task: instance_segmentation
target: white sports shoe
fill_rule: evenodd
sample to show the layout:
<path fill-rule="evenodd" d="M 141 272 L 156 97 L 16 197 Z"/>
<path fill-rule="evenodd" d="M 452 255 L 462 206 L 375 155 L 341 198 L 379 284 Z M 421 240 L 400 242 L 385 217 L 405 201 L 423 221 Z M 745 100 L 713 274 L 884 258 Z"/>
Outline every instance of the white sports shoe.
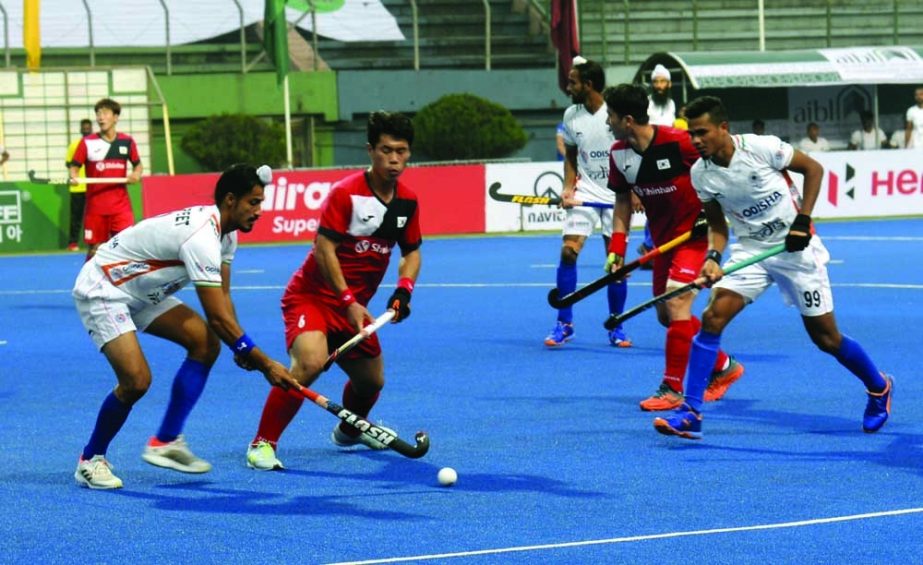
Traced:
<path fill-rule="evenodd" d="M 142 459 L 150 464 L 187 473 L 204 473 L 210 471 L 212 467 L 210 463 L 194 455 L 188 447 L 183 435 L 179 435 L 175 440 L 165 443 L 161 442 L 154 437 L 150 439 L 142 454 Z"/>
<path fill-rule="evenodd" d="M 389 447 L 380 440 L 365 433 L 361 433 L 358 437 L 351 437 L 340 430 L 339 424 L 337 424 L 331 434 L 331 441 L 339 447 L 347 448 L 355 446 L 360 444 L 374 450 L 383 450 Z M 398 434 L 394 430 L 376 423 L 376 427 L 386 434 L 390 434 L 393 438 Z"/>
<path fill-rule="evenodd" d="M 103 455 L 94 455 L 90 460 L 84 460 L 81 456 L 78 460 L 78 464 L 74 475 L 76 482 L 79 486 L 86 487 L 92 489 L 113 489 L 122 488 L 123 484 L 121 480 L 112 473 L 113 466 L 107 461 Z"/>
<path fill-rule="evenodd" d="M 256 470 L 265 471 L 279 470 L 284 469 L 282 462 L 276 457 L 274 449 L 270 443 L 261 439 L 254 445 L 250 445 L 248 449 L 246 458 L 248 467 Z"/>

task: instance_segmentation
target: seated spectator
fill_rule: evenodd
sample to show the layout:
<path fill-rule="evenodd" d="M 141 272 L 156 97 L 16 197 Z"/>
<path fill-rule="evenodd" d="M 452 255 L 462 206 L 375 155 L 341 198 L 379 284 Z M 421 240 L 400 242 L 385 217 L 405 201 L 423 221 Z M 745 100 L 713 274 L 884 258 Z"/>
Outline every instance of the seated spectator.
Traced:
<path fill-rule="evenodd" d="M 898 129 L 893 132 L 890 138 L 889 143 L 889 147 L 893 149 L 905 149 L 905 133 L 906 133 L 904 129 Z"/>
<path fill-rule="evenodd" d="M 854 131 L 851 136 L 848 147 L 849 150 L 871 150 L 884 148 L 888 148 L 888 138 L 882 129 L 875 126 L 873 113 L 868 111 L 860 112 L 861 129 Z"/>
<path fill-rule="evenodd" d="M 830 145 L 827 139 L 820 136 L 820 128 L 818 124 L 814 122 L 810 122 L 807 126 L 806 130 L 807 136 L 800 141 L 799 146 L 799 150 L 806 152 L 830 151 Z"/>
<path fill-rule="evenodd" d="M 765 123 L 762 119 L 757 119 L 752 122 L 752 133 L 758 135 L 765 135 Z"/>

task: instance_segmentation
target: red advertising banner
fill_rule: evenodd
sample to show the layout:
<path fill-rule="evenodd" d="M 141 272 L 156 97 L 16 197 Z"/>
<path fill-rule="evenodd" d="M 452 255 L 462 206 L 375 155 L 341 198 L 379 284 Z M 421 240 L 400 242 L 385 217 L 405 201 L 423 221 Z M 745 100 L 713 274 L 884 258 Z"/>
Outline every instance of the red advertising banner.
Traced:
<path fill-rule="evenodd" d="M 406 170 L 401 179 L 417 194 L 420 206 L 421 224 L 424 235 L 475 233 L 485 233 L 484 165 L 413 167 Z M 274 171 L 274 182 L 266 187 L 262 216 L 250 233 L 240 235 L 240 242 L 280 242 L 313 240 L 317 231 L 321 208 L 334 182 L 356 171 L 343 169 L 310 171 Z M 142 187 L 144 216 L 148 217 L 190 206 L 213 202 L 213 190 L 218 177 L 217 173 L 186 175 L 144 177 Z"/>

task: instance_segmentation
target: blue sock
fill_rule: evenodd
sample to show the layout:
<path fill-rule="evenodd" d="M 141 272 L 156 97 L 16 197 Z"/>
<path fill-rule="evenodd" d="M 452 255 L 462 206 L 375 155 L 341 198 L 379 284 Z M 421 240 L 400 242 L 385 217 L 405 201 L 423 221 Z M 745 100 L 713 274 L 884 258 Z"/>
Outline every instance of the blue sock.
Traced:
<path fill-rule="evenodd" d="M 646 222 L 644 226 L 644 240 L 643 244 L 649 249 L 654 249 L 655 247 L 651 234 L 649 226 L 649 222 Z"/>
<path fill-rule="evenodd" d="M 575 262 L 570 264 L 561 262 L 557 270 L 556 280 L 559 296 L 564 296 L 575 291 L 577 284 L 577 267 Z M 573 308 L 569 306 L 559 310 L 558 317 L 558 321 L 565 323 L 572 323 L 573 319 Z"/>
<path fill-rule="evenodd" d="M 126 421 L 132 407 L 124 404 L 115 396 L 114 392 L 110 392 L 105 399 L 99 411 L 96 423 L 90 438 L 83 450 L 83 459 L 87 460 L 96 455 L 105 455 L 110 443 Z"/>
<path fill-rule="evenodd" d="M 709 378 L 714 367 L 720 345 L 720 334 L 714 334 L 701 330 L 693 339 L 689 357 L 685 387 L 685 400 L 688 405 L 697 411 L 701 410 L 703 403 L 704 392 L 707 387 Z"/>
<path fill-rule="evenodd" d="M 210 368 L 199 361 L 187 358 L 176 373 L 171 392 L 171 396 L 166 413 L 156 437 L 159 441 L 168 442 L 175 440 L 182 431 L 185 421 L 202 393 L 209 373 Z"/>
<path fill-rule="evenodd" d="M 622 313 L 627 299 L 627 281 L 623 279 L 624 280 L 609 284 L 607 288 L 607 294 L 609 310 L 610 314 L 618 315 Z"/>
<path fill-rule="evenodd" d="M 843 334 L 839 351 L 833 354 L 837 361 L 859 378 L 870 392 L 879 392 L 885 389 L 886 383 L 880 372 L 859 343 Z"/>

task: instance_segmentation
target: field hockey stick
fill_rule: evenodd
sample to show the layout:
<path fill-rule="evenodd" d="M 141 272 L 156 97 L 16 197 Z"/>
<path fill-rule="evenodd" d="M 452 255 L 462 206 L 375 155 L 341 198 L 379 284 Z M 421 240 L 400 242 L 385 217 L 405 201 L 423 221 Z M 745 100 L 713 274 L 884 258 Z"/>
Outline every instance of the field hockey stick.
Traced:
<path fill-rule="evenodd" d="M 702 288 L 707 280 L 701 277 L 692 282 L 655 297 L 619 315 L 611 314 L 603 326 L 608 330 L 614 329 L 621 323 L 647 310 L 656 305 L 693 290 Z M 784 244 L 779 244 L 759 254 L 734 264 L 723 270 L 725 276 L 778 254 L 785 250 Z"/>
<path fill-rule="evenodd" d="M 557 206 L 562 203 L 562 199 L 542 196 L 530 195 L 522 195 L 500 194 L 501 183 L 496 182 L 489 186 L 488 192 L 491 198 L 497 201 L 504 202 L 518 203 L 524 205 L 542 205 Z M 610 209 L 615 206 L 612 204 L 597 202 L 581 202 L 574 205 L 579 206 L 603 209 Z"/>
<path fill-rule="evenodd" d="M 358 333 L 343 344 L 331 353 L 323 366 L 322 372 L 328 370 L 339 357 L 347 352 L 366 339 L 391 320 L 396 314 L 394 310 L 390 309 L 381 315 L 372 323 L 366 326 Z"/>
<path fill-rule="evenodd" d="M 704 218 L 700 218 L 695 223 L 692 230 L 681 235 L 648 252 L 635 260 L 573 292 L 559 298 L 559 291 L 556 287 L 549 291 L 547 299 L 550 306 L 556 309 L 560 309 L 576 303 L 611 283 L 621 280 L 633 271 L 652 260 L 659 255 L 667 252 L 694 237 L 700 237 L 707 233 L 707 222 Z"/>
<path fill-rule="evenodd" d="M 429 438 L 425 432 L 417 432 L 415 437 L 416 445 L 411 445 L 396 436 L 316 392 L 306 387 L 299 387 L 299 392 L 308 399 L 366 435 L 373 438 L 402 455 L 411 458 L 419 458 L 426 454 L 429 448 Z M 392 320 L 396 314 L 394 310 L 389 309 L 372 323 L 365 327 L 358 333 L 330 354 L 321 371 L 327 371 L 337 359 L 373 334 L 384 325 Z"/>
<path fill-rule="evenodd" d="M 30 182 L 38 184 L 63 185 L 86 184 L 126 184 L 130 182 L 127 177 L 99 178 L 80 177 L 80 178 L 63 177 L 49 178 L 38 177 L 34 170 L 28 170 L 28 175 Z"/>
<path fill-rule="evenodd" d="M 415 445 L 411 445 L 398 437 L 369 422 L 362 417 L 333 402 L 327 398 L 305 387 L 300 387 L 299 392 L 314 403 L 366 435 L 378 440 L 389 448 L 409 458 L 415 459 L 423 457 L 429 450 L 429 438 L 426 432 L 417 432 L 415 436 Z"/>

